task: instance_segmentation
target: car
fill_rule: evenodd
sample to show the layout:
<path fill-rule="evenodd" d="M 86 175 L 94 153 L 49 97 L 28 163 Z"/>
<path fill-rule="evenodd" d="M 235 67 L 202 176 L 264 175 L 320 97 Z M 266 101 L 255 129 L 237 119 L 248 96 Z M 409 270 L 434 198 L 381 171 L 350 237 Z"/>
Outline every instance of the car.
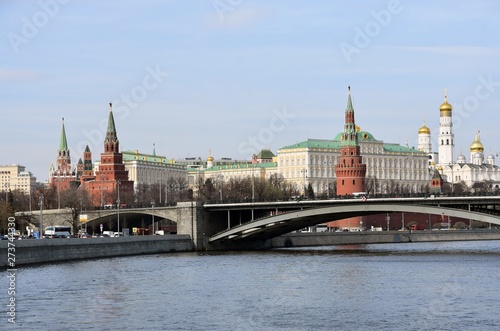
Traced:
<path fill-rule="evenodd" d="M 101 234 L 100 236 L 101 238 L 104 237 L 110 237 L 109 234 Z"/>

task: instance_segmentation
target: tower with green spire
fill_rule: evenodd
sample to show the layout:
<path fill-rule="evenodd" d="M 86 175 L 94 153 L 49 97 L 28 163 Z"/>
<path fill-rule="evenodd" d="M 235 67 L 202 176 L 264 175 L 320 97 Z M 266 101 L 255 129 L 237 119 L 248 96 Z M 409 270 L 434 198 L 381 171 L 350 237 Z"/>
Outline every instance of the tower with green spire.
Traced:
<path fill-rule="evenodd" d="M 123 156 L 119 149 L 119 143 L 112 107 L 112 103 L 108 103 L 110 107 L 106 135 L 104 142 L 104 152 L 101 154 L 99 167 L 95 172 L 93 181 L 88 181 L 86 185 L 90 185 L 89 190 L 95 195 L 92 200 L 96 206 L 98 205 L 115 204 L 119 199 L 123 204 L 127 201 L 126 197 L 131 198 L 133 191 L 133 182 L 128 179 L 128 173 L 123 162 Z M 84 159 L 84 169 L 88 168 L 90 164 L 86 165 Z M 87 155 L 91 155 L 89 150 Z"/>
<path fill-rule="evenodd" d="M 63 191 L 69 190 L 72 185 L 76 184 L 76 173 L 72 168 L 71 161 L 70 152 L 67 141 L 66 133 L 65 129 L 64 118 L 62 118 L 62 127 L 58 151 L 57 161 L 55 166 L 51 165 L 51 169 L 49 173 L 49 181 L 52 186 L 55 187 L 58 193 L 58 197 L 60 197 L 60 192 Z M 58 206 L 60 205 L 60 201 L 58 201 Z"/>
<path fill-rule="evenodd" d="M 362 163 L 362 158 L 360 154 L 360 149 L 356 127 L 354 113 L 350 91 L 350 87 L 348 87 L 348 97 L 347 106 L 345 112 L 345 119 L 344 130 L 341 136 L 341 150 L 338 164 L 336 164 L 335 169 L 337 180 L 337 195 L 350 195 L 356 192 L 365 192 L 365 187 L 366 165 Z"/>
<path fill-rule="evenodd" d="M 62 118 L 62 127 L 59 146 L 56 170 L 59 174 L 64 175 L 71 174 L 71 164 L 70 151 L 68 147 L 66 135 L 64 122 L 64 118 Z"/>

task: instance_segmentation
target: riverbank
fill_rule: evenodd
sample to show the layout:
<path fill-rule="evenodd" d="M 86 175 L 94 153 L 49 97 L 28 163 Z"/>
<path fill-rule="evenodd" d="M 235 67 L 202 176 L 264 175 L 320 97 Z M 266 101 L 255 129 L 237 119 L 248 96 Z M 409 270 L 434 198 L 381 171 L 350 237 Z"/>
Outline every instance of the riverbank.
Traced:
<path fill-rule="evenodd" d="M 183 252 L 192 250 L 192 241 L 189 235 L 168 235 L 166 236 L 136 236 L 109 238 L 83 238 L 61 239 L 47 239 L 39 240 L 35 239 L 8 241 L 3 239 L 0 244 L 1 267 L 13 267 L 9 262 L 14 262 L 14 266 L 36 263 L 64 261 L 134 255 L 165 253 L 170 252 Z"/>
<path fill-rule="evenodd" d="M 369 231 L 357 232 L 350 232 L 330 233 L 326 232 L 314 233 L 292 233 L 271 239 L 271 248 L 298 247 L 339 245 L 366 244 L 401 243 L 416 242 L 462 241 L 491 240 L 500 240 L 500 230 L 492 229 L 494 230 L 441 230 L 393 231 L 387 231 L 373 232 Z"/>

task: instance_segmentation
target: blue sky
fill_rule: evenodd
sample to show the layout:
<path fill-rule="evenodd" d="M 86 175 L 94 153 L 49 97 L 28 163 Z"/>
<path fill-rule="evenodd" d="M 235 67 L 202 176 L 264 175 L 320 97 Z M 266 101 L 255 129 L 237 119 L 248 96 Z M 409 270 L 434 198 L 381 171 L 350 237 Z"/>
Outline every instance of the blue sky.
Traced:
<path fill-rule="evenodd" d="M 444 87 L 448 89 L 448 100 L 454 107 L 455 156 L 462 151 L 468 159 L 470 145 L 479 129 L 486 154 L 500 152 L 498 135 L 500 103 L 500 2 L 496 1 L 277 1 L 226 0 L 110 1 L 40 0 L 40 1 L 0 1 L 0 54 L 1 164 L 22 164 L 41 181 L 47 180 L 50 163 L 56 159 L 63 116 L 74 165 L 88 143 L 95 159 L 100 157 L 109 109 L 108 103 L 112 101 L 121 149 L 151 153 L 155 143 L 157 154 L 171 158 L 206 157 L 211 149 L 214 158 L 248 159 L 260 148 L 276 149 L 309 138 L 330 139 L 343 129 L 348 84 L 351 88 L 357 124 L 380 140 L 417 146 L 417 130 L 425 122 L 436 139 Z"/>

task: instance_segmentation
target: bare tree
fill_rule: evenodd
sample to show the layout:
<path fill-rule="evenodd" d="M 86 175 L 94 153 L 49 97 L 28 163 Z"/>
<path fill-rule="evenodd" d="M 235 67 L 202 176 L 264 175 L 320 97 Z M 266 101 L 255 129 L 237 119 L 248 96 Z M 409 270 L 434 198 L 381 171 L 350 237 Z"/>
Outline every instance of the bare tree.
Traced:
<path fill-rule="evenodd" d="M 66 221 L 72 225 L 74 235 L 78 232 L 78 228 L 80 224 L 80 220 L 79 217 L 83 210 L 88 208 L 91 204 L 90 196 L 86 190 L 82 188 L 77 188 L 73 187 L 68 190 L 60 193 L 61 197 L 61 205 L 70 210 L 71 219 Z"/>

